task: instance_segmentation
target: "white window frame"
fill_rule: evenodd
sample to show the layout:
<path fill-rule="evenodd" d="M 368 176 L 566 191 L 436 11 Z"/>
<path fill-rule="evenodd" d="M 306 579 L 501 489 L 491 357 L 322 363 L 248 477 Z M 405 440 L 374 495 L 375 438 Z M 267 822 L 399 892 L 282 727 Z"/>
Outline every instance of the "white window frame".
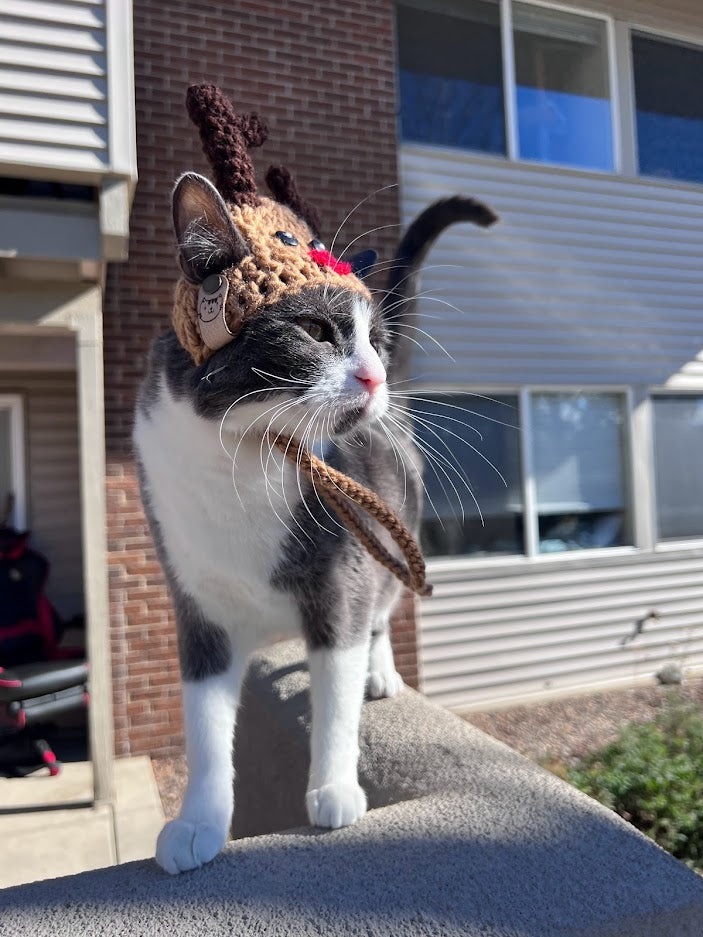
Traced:
<path fill-rule="evenodd" d="M 627 57 L 629 69 L 629 103 L 631 115 L 632 151 L 632 161 L 631 172 L 636 178 L 661 183 L 700 187 L 703 183 L 682 179 L 670 179 L 641 173 L 639 166 L 639 142 L 637 133 L 636 118 L 637 111 L 634 75 L 634 62 L 632 42 L 633 33 L 645 34 L 655 40 L 660 40 L 665 43 L 684 45 L 698 49 L 703 55 L 703 39 L 691 38 L 678 33 L 659 30 L 651 26 L 642 26 L 629 21 L 626 25 L 627 35 Z"/>
<path fill-rule="evenodd" d="M 516 0 L 497 0 L 500 24 L 505 134 L 505 155 L 467 149 L 462 151 L 478 159 L 498 159 L 520 164 L 583 174 L 615 175 L 647 181 L 656 180 L 657 184 L 700 188 L 703 183 L 682 179 L 670 179 L 653 177 L 640 173 L 636 120 L 636 105 L 632 49 L 632 33 L 642 33 L 665 42 L 677 43 L 703 50 L 703 34 L 692 36 L 628 19 L 618 19 L 611 15 L 589 9 L 541 0 L 518 0 L 524 4 L 603 21 L 606 26 L 606 45 L 608 64 L 609 98 L 611 109 L 613 168 L 606 170 L 574 166 L 569 164 L 527 159 L 520 156 L 517 121 L 512 3 Z M 440 145 L 417 142 L 417 145 L 444 148 Z M 432 11 L 431 1 L 427 0 L 428 13 Z"/>
<path fill-rule="evenodd" d="M 506 150 L 505 155 L 468 149 L 464 151 L 480 158 L 507 159 L 513 162 L 577 172 L 592 172 L 601 175 L 623 174 L 623 125 L 621 119 L 621 97 L 616 38 L 616 22 L 612 16 L 599 12 L 542 0 L 518 0 L 527 5 L 553 10 L 567 14 L 602 21 L 606 28 L 607 71 L 611 112 L 612 155 L 613 167 L 605 170 L 543 160 L 532 160 L 520 156 L 517 117 L 512 5 L 515 0 L 497 0 L 499 11 L 503 88 L 503 103 Z M 418 143 L 421 145 L 442 147 L 437 144 Z M 433 9 L 428 1 L 428 13 Z"/>
<path fill-rule="evenodd" d="M 703 536 L 662 540 L 660 539 L 657 506 L 658 502 L 656 488 L 656 444 L 654 430 L 654 402 L 656 398 L 665 397 L 699 397 L 703 400 L 703 387 L 678 387 L 654 387 L 650 389 L 649 398 L 650 405 L 649 409 L 650 465 L 652 491 L 653 515 L 653 548 L 656 553 L 678 552 L 703 548 Z"/>
<path fill-rule="evenodd" d="M 524 4 L 597 20 L 604 22 L 606 29 L 606 46 L 612 142 L 612 168 L 605 170 L 589 167 L 580 167 L 568 164 L 526 159 L 520 155 L 517 117 L 512 5 L 515 0 L 500 0 L 500 21 L 503 65 L 503 93 L 506 128 L 506 155 L 510 161 L 534 165 L 604 174 L 622 174 L 622 151 L 619 78 L 617 68 L 615 22 L 613 17 L 601 13 L 539 0 L 518 0 Z"/>
<path fill-rule="evenodd" d="M 435 570 L 457 565 L 474 567 L 542 564 L 546 563 L 579 562 L 583 563 L 605 557 L 633 555 L 643 551 L 638 535 L 637 506 L 634 482 L 634 421 L 633 388 L 628 385 L 526 385 L 521 387 L 492 385 L 432 385 L 417 386 L 414 394 L 439 398 L 459 395 L 514 396 L 518 401 L 520 456 L 522 476 L 523 508 L 524 553 L 495 555 L 478 557 L 469 555 L 433 556 L 426 558 Z M 536 486 L 532 456 L 533 442 L 529 402 L 532 393 L 574 394 L 617 394 L 623 400 L 623 439 L 622 456 L 624 480 L 626 487 L 625 509 L 632 544 L 602 548 L 573 550 L 556 553 L 543 553 L 539 552 L 538 516 L 536 505 Z"/>
<path fill-rule="evenodd" d="M 14 507 L 9 522 L 18 529 L 23 530 L 27 524 L 25 458 L 24 415 L 23 398 L 18 394 L 0 394 L 0 408 L 8 411 L 10 415 L 10 456 L 11 476 L 14 498 Z M 4 503 L 0 508 L 4 511 Z"/>

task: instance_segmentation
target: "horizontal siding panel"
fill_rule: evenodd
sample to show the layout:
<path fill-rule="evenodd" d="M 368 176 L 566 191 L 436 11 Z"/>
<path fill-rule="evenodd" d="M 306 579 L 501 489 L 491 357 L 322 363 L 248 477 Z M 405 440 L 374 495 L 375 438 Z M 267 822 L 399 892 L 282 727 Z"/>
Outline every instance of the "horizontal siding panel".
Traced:
<path fill-rule="evenodd" d="M 92 174 L 109 166 L 105 12 L 102 0 L 91 3 L 49 3 L 30 0 L 9 0 L 0 11 L 0 165 L 45 167 L 49 170 L 74 170 Z"/>
<path fill-rule="evenodd" d="M 102 0 L 92 0 L 85 2 L 78 0 L 68 3 L 57 0 L 5 0 L 4 7 L 4 12 L 10 13 L 15 17 L 35 21 L 41 23 L 55 23 L 94 29 L 104 27 L 105 20 L 103 4 Z"/>
<path fill-rule="evenodd" d="M 106 131 L 88 127 L 72 125 L 64 122 L 53 124 L 52 129 L 53 142 L 56 146 L 89 148 L 93 150 L 107 148 Z M 41 144 L 46 136 L 46 123 L 37 121 L 6 119 L 0 118 L 0 138 L 13 139 L 17 141 L 22 141 Z"/>
<path fill-rule="evenodd" d="M 43 167 L 62 170 L 74 170 L 90 174 L 96 172 L 104 171 L 106 164 L 106 152 L 102 150 L 90 150 L 70 148 L 60 148 L 52 145 L 24 144 L 16 142 L 6 142 L 0 139 L 0 168 L 3 163 L 24 166 Z"/>
<path fill-rule="evenodd" d="M 424 349 L 413 349 L 414 367 L 428 384 L 473 384 L 666 384 L 687 379 L 693 387 L 703 385 L 703 187 L 679 185 L 476 158 L 462 151 L 405 144 L 400 153 L 401 211 L 406 224 L 435 199 L 458 192 L 485 199 L 499 213 L 501 221 L 486 232 L 469 225 L 454 226 L 443 234 L 427 258 L 420 291 L 418 323 L 455 358 L 454 363 L 432 341 L 413 333 Z"/>
<path fill-rule="evenodd" d="M 41 118 L 47 120 L 56 120 L 56 114 L 50 98 L 33 95 L 10 95 L 0 91 L 0 113 L 27 118 Z M 93 102 L 85 101 L 63 101 L 61 107 L 61 120 L 77 124 L 87 124 L 99 127 L 106 125 L 106 117 L 103 109 L 96 107 Z"/>
<path fill-rule="evenodd" d="M 5 42 L 29 44 L 51 48 L 67 47 L 75 50 L 102 53 L 104 48 L 101 33 L 84 30 L 62 28 L 55 23 L 47 26 L 45 23 L 35 24 L 8 18 L 3 22 L 2 37 Z"/>
<path fill-rule="evenodd" d="M 505 616 L 497 619 L 481 618 L 478 624 L 471 625 L 466 621 L 453 627 L 436 626 L 423 635 L 422 645 L 426 664 L 438 661 L 472 656 L 483 642 L 496 642 L 496 648 L 506 639 L 518 644 L 524 640 L 529 644 L 533 639 L 550 643 L 550 636 L 556 636 L 555 641 L 573 641 L 576 631 L 602 625 L 619 641 L 629 642 L 635 632 L 635 623 L 631 603 L 620 612 L 609 605 L 601 610 L 581 607 L 572 614 L 566 608 L 560 608 L 558 617 L 543 616 L 540 620 L 521 616 L 519 620 L 511 619 L 506 623 Z M 667 622 L 665 627 L 694 626 L 699 623 L 700 601 L 697 594 L 692 600 L 667 601 Z M 501 634 L 506 637 L 496 638 L 496 623 L 501 624 Z"/>
<path fill-rule="evenodd" d="M 684 667 L 703 668 L 703 555 L 698 552 L 622 553 L 591 561 L 568 560 L 544 565 L 537 562 L 501 569 L 443 561 L 429 562 L 429 577 L 435 584 L 433 597 L 423 600 L 419 641 L 422 689 L 431 697 L 454 708 L 478 709 L 581 688 L 595 689 L 615 683 L 653 675 L 665 661 L 678 660 Z M 642 634 L 635 635 L 636 623 L 655 609 L 661 617 L 647 620 Z"/>
<path fill-rule="evenodd" d="M 34 48 L 24 45 L 18 45 L 0 42 L 0 61 L 9 66 L 21 66 L 34 70 L 46 72 L 65 72 L 72 75 L 84 75 L 101 77 L 105 76 L 105 61 L 104 56 L 98 56 L 58 49 Z"/>
<path fill-rule="evenodd" d="M 579 646 L 579 659 L 574 658 L 573 645 L 566 643 L 538 643 L 528 648 L 516 647 L 514 651 L 505 647 L 502 651 L 491 649 L 476 655 L 475 665 L 483 677 L 488 678 L 492 673 L 505 674 L 508 669 L 512 670 L 516 679 L 525 671 L 535 674 L 535 668 L 540 668 L 549 677 L 559 673 L 559 664 L 567 670 L 589 659 L 597 668 L 601 661 L 609 662 L 626 659 L 626 666 L 630 667 L 633 656 L 644 656 L 649 660 L 659 657 L 670 658 L 672 645 L 675 641 L 674 637 L 659 633 L 639 642 L 634 646 L 619 647 L 609 634 L 595 631 L 585 632 Z M 433 665 L 426 665 L 425 679 L 430 682 L 434 675 L 439 688 L 448 686 L 454 678 L 464 679 L 463 669 L 444 667 L 437 663 L 432 674 Z M 688 639 L 687 648 L 689 654 L 693 651 L 703 652 L 703 637 Z M 519 663 L 516 664 L 513 655 L 519 652 Z"/>
<path fill-rule="evenodd" d="M 593 661 L 593 669 L 603 674 L 603 680 L 595 683 L 591 680 L 584 681 L 584 665 L 571 659 L 548 665 L 541 662 L 535 665 L 520 667 L 505 680 L 491 673 L 476 682 L 475 689 L 486 694 L 482 700 L 477 694 L 474 704 L 469 703 L 468 708 L 478 708 L 482 705 L 493 703 L 515 703 L 532 698 L 538 698 L 548 689 L 552 691 L 559 687 L 568 690 L 578 687 L 596 690 L 613 683 L 622 683 L 628 679 L 639 679 L 654 672 L 658 666 L 656 658 L 643 654 L 638 658 L 633 657 L 628 666 L 623 667 L 622 658 L 614 654 L 597 656 Z M 467 708 L 463 702 L 462 677 L 446 679 L 438 683 L 443 696 L 434 696 L 442 703 L 458 710 Z M 703 658 L 703 646 L 699 642 L 696 668 L 700 669 Z M 530 693 L 525 692 L 530 687 Z"/>
<path fill-rule="evenodd" d="M 538 656 L 547 648 L 565 648 L 571 655 L 576 640 L 582 645 L 593 640 L 605 640 L 610 648 L 622 646 L 629 650 L 664 641 L 678 641 L 680 629 L 697 628 L 700 624 L 700 592 L 666 603 L 667 613 L 665 620 L 648 622 L 642 634 L 635 636 L 635 624 L 645 616 L 632 616 L 632 602 L 623 606 L 623 614 L 619 615 L 617 607 L 603 607 L 601 612 L 582 606 L 580 615 L 570 615 L 560 609 L 558 616 L 547 616 L 531 622 L 499 619 L 500 628 L 496 628 L 496 623 L 479 628 L 464 628 L 464 642 L 443 642 L 432 645 L 423 640 L 423 647 L 426 651 L 423 667 L 426 679 L 452 673 L 462 673 L 464 669 L 461 654 L 471 654 L 472 664 L 479 669 L 486 667 L 512 663 L 514 652 L 520 652 L 521 661 L 532 655 Z M 502 654 L 509 655 L 503 660 L 499 659 Z"/>
<path fill-rule="evenodd" d="M 83 99 L 91 101 L 106 102 L 107 90 L 107 84 L 105 79 L 86 78 L 60 75 L 52 75 L 49 82 L 44 74 L 17 71 L 3 67 L 0 61 L 0 89 L 23 95 L 28 92 L 46 95 L 49 104 L 62 99 Z M 106 109 L 105 103 L 102 109 Z"/>
<path fill-rule="evenodd" d="M 577 567 L 566 574 L 554 571 L 543 573 L 538 570 L 522 575 L 513 575 L 497 581 L 488 570 L 480 579 L 463 579 L 438 582 L 430 565 L 428 574 L 435 584 L 431 608 L 439 610 L 445 601 L 450 609 L 455 601 L 470 597 L 473 602 L 480 602 L 482 607 L 501 607 L 505 596 L 510 596 L 510 602 L 524 602 L 529 597 L 539 600 L 551 600 L 554 588 L 558 587 L 561 596 L 576 595 L 586 586 L 593 592 L 617 589 L 622 579 L 619 559 L 612 559 L 612 568 L 581 569 Z M 637 566 L 628 561 L 628 578 L 639 589 L 646 583 L 670 584 L 675 585 L 703 583 L 703 562 L 699 558 L 688 564 L 657 559 L 650 563 Z M 458 570 L 455 575 L 462 576 Z"/>

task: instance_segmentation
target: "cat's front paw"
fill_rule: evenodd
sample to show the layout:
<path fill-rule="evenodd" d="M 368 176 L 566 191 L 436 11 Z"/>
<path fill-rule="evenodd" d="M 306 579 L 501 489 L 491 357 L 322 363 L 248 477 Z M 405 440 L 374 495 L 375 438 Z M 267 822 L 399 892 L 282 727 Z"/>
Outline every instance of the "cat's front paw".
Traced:
<path fill-rule="evenodd" d="M 367 674 L 366 689 L 366 694 L 371 699 L 391 698 L 397 695 L 402 691 L 404 684 L 400 674 L 393 668 L 372 670 Z"/>
<path fill-rule="evenodd" d="M 174 874 L 194 869 L 212 860 L 223 847 L 227 838 L 227 832 L 212 824 L 176 819 L 167 823 L 158 836 L 156 850 L 156 861 L 167 873 Z"/>
<path fill-rule="evenodd" d="M 358 784 L 329 784 L 317 789 L 309 790 L 306 796 L 306 804 L 310 823 L 315 826 L 337 829 L 354 823 L 366 814 L 367 806 L 365 793 Z"/>

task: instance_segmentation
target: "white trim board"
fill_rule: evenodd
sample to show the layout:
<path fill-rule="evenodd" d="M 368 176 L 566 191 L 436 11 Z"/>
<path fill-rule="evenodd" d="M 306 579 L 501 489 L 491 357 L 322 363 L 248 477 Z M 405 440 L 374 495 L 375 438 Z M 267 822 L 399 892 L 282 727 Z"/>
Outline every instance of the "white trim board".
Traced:
<path fill-rule="evenodd" d="M 22 396 L 18 394 L 0 394 L 0 409 L 7 410 L 10 416 L 10 465 L 14 504 L 10 522 L 15 528 L 23 530 L 27 523 L 25 449 L 24 416 L 24 409 Z M 4 512 L 4 503 L 0 508 Z"/>

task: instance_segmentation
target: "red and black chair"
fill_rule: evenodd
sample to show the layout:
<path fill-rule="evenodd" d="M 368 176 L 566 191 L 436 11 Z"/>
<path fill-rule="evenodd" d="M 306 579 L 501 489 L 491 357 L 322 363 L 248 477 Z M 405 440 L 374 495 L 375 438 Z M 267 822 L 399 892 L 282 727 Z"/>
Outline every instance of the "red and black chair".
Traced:
<path fill-rule="evenodd" d="M 88 706 L 88 667 L 80 649 L 62 648 L 59 643 L 63 629 L 63 623 L 44 593 L 50 563 L 44 556 L 28 546 L 29 534 L 4 525 L 0 530 L 0 774 L 25 775 L 46 765 L 51 775 L 59 774 L 60 762 L 44 737 L 44 728 L 67 713 Z"/>

